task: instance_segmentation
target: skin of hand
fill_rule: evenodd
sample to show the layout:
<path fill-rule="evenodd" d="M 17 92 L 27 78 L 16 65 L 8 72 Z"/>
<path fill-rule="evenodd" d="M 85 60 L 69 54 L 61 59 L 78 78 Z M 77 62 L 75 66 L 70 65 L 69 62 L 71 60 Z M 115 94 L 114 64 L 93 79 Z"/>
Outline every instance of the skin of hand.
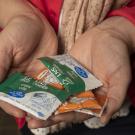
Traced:
<path fill-rule="evenodd" d="M 0 28 L 1 26 L 2 30 L 0 33 L 0 81 L 4 81 L 3 80 L 8 74 L 9 73 L 17 71 L 23 72 L 29 75 L 30 75 L 37 72 L 36 71 L 43 67 L 39 64 L 39 61 L 35 59 L 43 56 L 56 55 L 57 51 L 57 38 L 52 28 L 47 21 L 38 10 L 28 3 L 27 0 L 1 0 L 0 3 L 0 21 Z M 8 104 L 2 101 L 0 101 L 0 107 L 7 113 L 16 117 L 22 117 L 26 114 L 25 113 L 19 109 Z"/>
<path fill-rule="evenodd" d="M 134 25 L 124 18 L 120 17 L 112 17 L 107 19 L 92 29 L 89 30 L 79 37 L 75 44 L 71 49 L 70 54 L 77 60 L 81 63 L 94 74 L 97 78 L 103 82 L 103 86 L 96 91 L 96 92 L 107 95 L 107 98 L 108 102 L 102 116 L 100 118 L 102 123 L 106 124 L 111 118 L 114 113 L 119 110 L 125 98 L 129 84 L 131 79 L 130 66 L 130 62 L 129 58 L 130 54 L 134 51 L 135 41 L 133 35 L 135 35 L 135 29 Z M 87 119 L 91 117 L 85 114 L 78 113 L 74 112 L 70 112 L 70 113 L 61 114 L 52 116 L 49 120 L 45 121 L 43 121 L 35 119 L 31 119 L 27 125 L 31 128 L 45 127 L 61 122 L 72 122 L 76 121 L 80 122 Z"/>

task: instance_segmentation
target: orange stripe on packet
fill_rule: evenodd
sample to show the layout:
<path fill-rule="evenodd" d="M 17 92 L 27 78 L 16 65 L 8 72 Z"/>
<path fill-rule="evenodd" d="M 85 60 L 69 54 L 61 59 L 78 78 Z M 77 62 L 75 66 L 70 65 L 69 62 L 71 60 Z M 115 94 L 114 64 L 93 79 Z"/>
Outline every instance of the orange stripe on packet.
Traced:
<path fill-rule="evenodd" d="M 95 109 L 99 109 L 97 110 L 101 109 L 101 107 L 96 100 L 94 93 L 90 90 L 88 91 L 86 91 L 81 93 L 74 96 L 73 98 L 75 97 L 77 99 L 82 99 L 75 103 L 76 102 L 71 102 L 72 100 L 70 102 L 70 100 L 60 106 L 57 111 L 60 113 L 68 112 L 70 111 L 74 111 L 80 109 L 89 109 L 87 110 L 92 109 L 92 110 Z M 45 68 L 39 71 L 34 77 L 36 80 L 39 80 L 48 84 L 60 90 L 64 90 L 64 88 L 56 78 L 52 74 L 49 70 L 49 69 L 45 67 Z"/>
<path fill-rule="evenodd" d="M 96 109 L 101 109 L 101 107 L 96 100 L 87 100 L 81 103 L 74 103 L 68 102 L 64 104 L 63 104 L 58 108 L 58 112 L 61 113 L 73 111 L 81 109 L 93 109 L 91 110 Z"/>
<path fill-rule="evenodd" d="M 95 97 L 92 91 L 88 90 L 90 91 L 86 91 L 81 93 L 75 96 L 78 98 L 95 98 Z"/>
<path fill-rule="evenodd" d="M 43 82 L 47 83 L 52 86 L 60 90 L 64 90 L 64 88 L 58 81 L 58 79 L 57 81 L 55 77 L 52 77 L 52 75 L 48 68 L 45 67 L 44 69 L 40 70 L 36 76 L 36 80 L 39 80 Z M 50 77 L 50 81 L 49 79 Z M 51 80 L 52 79 L 54 80 Z"/>

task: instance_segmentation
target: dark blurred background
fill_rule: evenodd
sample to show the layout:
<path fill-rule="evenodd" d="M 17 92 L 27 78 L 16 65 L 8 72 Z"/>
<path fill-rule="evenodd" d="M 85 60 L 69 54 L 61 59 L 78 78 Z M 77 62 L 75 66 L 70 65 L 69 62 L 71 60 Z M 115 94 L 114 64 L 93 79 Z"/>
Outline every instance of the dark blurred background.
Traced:
<path fill-rule="evenodd" d="M 18 129 L 14 118 L 5 113 L 0 109 L 0 135 L 21 135 Z"/>

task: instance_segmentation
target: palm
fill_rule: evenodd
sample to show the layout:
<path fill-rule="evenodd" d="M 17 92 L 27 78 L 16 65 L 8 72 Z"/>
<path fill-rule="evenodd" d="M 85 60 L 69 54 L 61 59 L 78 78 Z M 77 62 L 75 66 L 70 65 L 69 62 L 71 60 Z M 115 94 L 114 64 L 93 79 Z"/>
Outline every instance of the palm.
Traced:
<path fill-rule="evenodd" d="M 102 81 L 104 85 L 96 92 L 108 94 L 107 95 L 108 101 L 107 111 L 108 111 L 107 115 L 108 119 L 113 113 L 119 109 L 123 102 L 126 93 L 130 78 L 130 68 L 129 64 L 128 51 L 124 42 L 116 38 L 111 37 L 111 36 L 106 34 L 98 37 L 101 37 L 98 39 L 95 38 L 98 36 L 93 33 L 88 32 L 83 35 L 79 39 L 76 43 L 71 50 L 70 54 L 72 55 L 80 62 L 85 66 L 96 76 Z M 84 52 L 86 53 L 81 53 Z"/>

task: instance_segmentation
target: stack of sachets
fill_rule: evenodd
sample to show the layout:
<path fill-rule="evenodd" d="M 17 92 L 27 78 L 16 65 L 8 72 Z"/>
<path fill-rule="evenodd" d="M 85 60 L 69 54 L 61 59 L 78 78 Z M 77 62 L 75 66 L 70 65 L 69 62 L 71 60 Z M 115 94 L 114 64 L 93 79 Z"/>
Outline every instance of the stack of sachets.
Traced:
<path fill-rule="evenodd" d="M 84 113 L 86 113 L 97 116 L 101 116 L 105 104 L 106 98 L 105 96 L 96 94 L 94 91 L 95 88 L 102 86 L 102 83 L 97 79 L 86 69 L 82 66 L 73 58 L 67 54 L 66 55 L 62 55 L 51 57 L 46 57 L 38 59 L 44 64 L 44 68 L 36 75 L 30 77 L 21 73 L 15 73 L 9 76 L 4 82 L 0 84 L 0 99 L 13 105 L 27 112 L 40 119 L 45 120 L 55 112 L 62 113 L 72 111 L 78 111 Z"/>

